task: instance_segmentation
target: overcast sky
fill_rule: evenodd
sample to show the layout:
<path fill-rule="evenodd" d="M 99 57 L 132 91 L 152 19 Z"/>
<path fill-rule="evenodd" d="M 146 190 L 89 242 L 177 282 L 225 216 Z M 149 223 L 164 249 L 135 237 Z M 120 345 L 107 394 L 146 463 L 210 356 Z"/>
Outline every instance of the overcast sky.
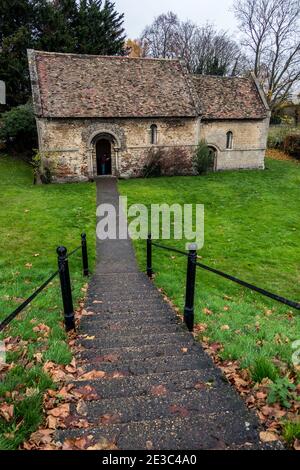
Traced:
<path fill-rule="evenodd" d="M 183 20 L 189 19 L 198 24 L 204 24 L 208 21 L 214 23 L 218 29 L 224 29 L 233 33 L 237 33 L 237 25 L 233 14 L 230 9 L 234 0 L 113 0 L 119 13 L 125 13 L 125 25 L 127 36 L 133 39 L 138 38 L 146 25 L 151 24 L 154 17 L 172 10 Z"/>

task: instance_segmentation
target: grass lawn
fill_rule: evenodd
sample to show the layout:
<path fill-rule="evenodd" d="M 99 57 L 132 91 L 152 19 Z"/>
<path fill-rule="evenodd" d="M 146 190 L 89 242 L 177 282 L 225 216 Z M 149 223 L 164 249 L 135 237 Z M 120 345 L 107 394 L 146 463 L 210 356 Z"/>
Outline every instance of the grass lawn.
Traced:
<path fill-rule="evenodd" d="M 205 246 L 199 253 L 204 263 L 293 300 L 300 301 L 300 245 L 299 241 L 300 227 L 300 168 L 298 163 L 271 160 L 266 161 L 266 171 L 236 171 L 215 173 L 200 177 L 179 177 L 120 181 L 119 187 L 122 194 L 128 196 L 128 204 L 137 203 L 149 205 L 153 203 L 205 204 Z M 215 275 L 198 269 L 197 274 L 196 305 L 196 321 L 205 325 L 200 336 L 208 343 L 222 343 L 223 347 L 220 353 L 223 360 L 238 360 L 243 368 L 250 368 L 256 380 L 271 375 L 274 379 L 274 370 L 271 361 L 278 359 L 291 367 L 292 342 L 300 339 L 300 313 L 245 289 Z M 180 256 L 154 248 L 153 265 L 156 274 L 155 283 L 162 288 L 178 307 L 183 311 L 184 301 L 186 260 Z M 136 241 L 135 246 L 139 264 L 145 270 L 145 241 Z M 186 241 L 170 240 L 164 243 L 184 250 Z"/>
<path fill-rule="evenodd" d="M 91 267 L 93 266 L 95 253 L 95 185 L 87 183 L 75 184 L 34 186 L 31 166 L 6 155 L 0 154 L 0 235 L 1 239 L 0 258 L 0 321 L 10 313 L 57 269 L 56 246 L 64 244 L 70 251 L 80 244 L 80 235 L 83 230 L 87 232 Z M 33 301 L 31 305 L 1 333 L 0 339 L 12 337 L 8 344 L 7 361 L 16 365 L 0 380 L 0 406 L 5 397 L 7 404 L 14 403 L 14 418 L 8 423 L 0 417 L 0 449 L 15 449 L 32 432 L 36 429 L 42 418 L 41 408 L 43 392 L 52 385 L 49 377 L 42 372 L 43 363 L 49 360 L 61 364 L 68 364 L 72 356 L 68 348 L 62 322 L 62 305 L 58 278 L 51 285 Z M 83 296 L 81 289 L 86 281 L 82 278 L 80 252 L 69 260 L 75 304 Z M 41 324 L 50 328 L 38 331 Z M 42 352 L 42 356 L 34 356 Z"/>

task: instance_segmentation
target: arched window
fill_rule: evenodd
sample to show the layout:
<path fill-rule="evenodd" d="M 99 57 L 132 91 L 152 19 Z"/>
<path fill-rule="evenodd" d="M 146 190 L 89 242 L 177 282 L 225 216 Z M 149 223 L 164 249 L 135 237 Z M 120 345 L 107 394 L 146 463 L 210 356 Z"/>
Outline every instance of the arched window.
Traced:
<path fill-rule="evenodd" d="M 158 133 L 157 126 L 158 125 L 152 124 L 150 128 L 150 140 L 152 145 L 156 145 L 158 141 Z"/>
<path fill-rule="evenodd" d="M 232 149 L 233 147 L 233 134 L 230 130 L 228 133 L 227 131 L 226 138 L 226 148 L 228 149 Z"/>

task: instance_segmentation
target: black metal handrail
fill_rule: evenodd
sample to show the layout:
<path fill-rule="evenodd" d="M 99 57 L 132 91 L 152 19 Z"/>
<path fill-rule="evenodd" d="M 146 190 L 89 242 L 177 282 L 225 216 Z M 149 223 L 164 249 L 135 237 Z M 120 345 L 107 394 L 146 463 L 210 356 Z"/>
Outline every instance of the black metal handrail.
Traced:
<path fill-rule="evenodd" d="M 278 302 L 300 311 L 300 303 L 290 300 L 249 283 L 216 269 L 210 267 L 197 261 L 198 258 L 195 244 L 191 246 L 188 252 L 154 242 L 149 234 L 147 242 L 147 274 L 150 279 L 153 275 L 152 260 L 152 246 L 154 246 L 164 250 L 176 253 L 188 257 L 186 281 L 186 293 L 184 313 L 184 319 L 187 326 L 190 331 L 193 331 L 194 327 L 194 301 L 195 293 L 196 271 L 197 266 L 208 271 L 232 281 L 248 289 L 259 293 Z"/>
<path fill-rule="evenodd" d="M 42 285 L 9 315 L 0 323 L 0 332 L 20 313 L 46 288 L 58 274 L 60 277 L 60 281 L 63 305 L 64 307 L 64 317 L 66 330 L 69 331 L 75 328 L 75 323 L 70 276 L 68 262 L 69 258 L 81 249 L 82 251 L 83 275 L 89 276 L 87 246 L 86 235 L 84 232 L 81 236 L 81 245 L 74 249 L 72 252 L 68 253 L 66 248 L 62 246 L 57 248 L 58 262 L 58 270 L 51 275 Z"/>

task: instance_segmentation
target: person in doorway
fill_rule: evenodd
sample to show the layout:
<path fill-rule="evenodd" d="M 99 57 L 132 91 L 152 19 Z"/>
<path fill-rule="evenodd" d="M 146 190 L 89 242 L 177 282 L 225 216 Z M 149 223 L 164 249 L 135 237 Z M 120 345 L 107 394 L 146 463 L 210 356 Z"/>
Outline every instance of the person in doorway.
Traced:
<path fill-rule="evenodd" d="M 104 175 L 106 174 L 106 164 L 109 160 L 109 158 L 106 154 L 102 154 L 101 157 L 100 161 L 101 165 L 101 174 Z"/>

